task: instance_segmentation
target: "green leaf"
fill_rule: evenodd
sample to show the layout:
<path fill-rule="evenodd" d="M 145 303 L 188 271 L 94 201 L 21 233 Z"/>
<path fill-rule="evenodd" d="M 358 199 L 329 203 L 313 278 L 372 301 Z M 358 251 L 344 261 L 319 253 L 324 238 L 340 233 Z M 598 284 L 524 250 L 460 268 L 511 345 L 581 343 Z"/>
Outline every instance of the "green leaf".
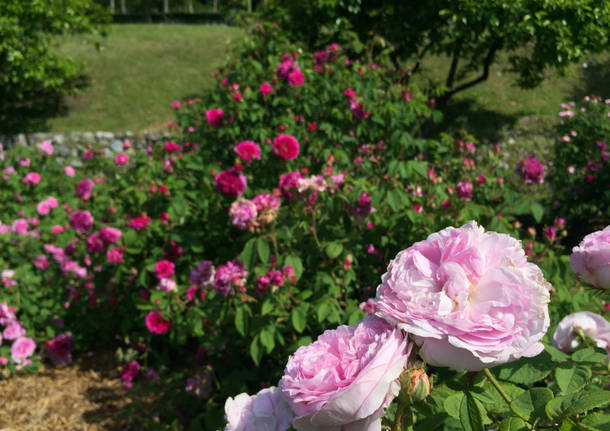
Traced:
<path fill-rule="evenodd" d="M 549 401 L 553 399 L 553 392 L 549 389 L 536 387 L 527 391 L 512 401 L 511 406 L 514 411 L 529 419 L 530 422 L 534 422 L 536 418 L 544 417 L 545 413 L 545 406 Z"/>
<path fill-rule="evenodd" d="M 266 299 L 263 303 L 261 309 L 261 315 L 264 315 L 268 314 L 273 310 L 274 306 L 271 300 L 270 299 Z"/>
<path fill-rule="evenodd" d="M 581 366 L 574 367 L 569 363 L 561 363 L 555 370 L 555 377 L 558 385 L 564 395 L 567 395 L 576 392 L 585 386 L 591 377 L 591 369 Z"/>
<path fill-rule="evenodd" d="M 327 255 L 330 259 L 334 259 L 338 257 L 342 252 L 343 251 L 343 247 L 341 243 L 335 241 L 330 243 L 326 246 L 325 251 Z"/>
<path fill-rule="evenodd" d="M 546 413 L 548 418 L 553 421 L 561 421 L 574 415 L 584 413 L 584 412 L 610 404 L 610 391 L 594 388 L 590 388 L 586 390 L 569 395 L 558 397 L 548 402 L 545 408 Z"/>
<path fill-rule="evenodd" d="M 589 347 L 584 349 L 576 351 L 572 354 L 571 359 L 576 362 L 585 362 L 598 363 L 602 361 L 607 357 L 607 353 L 601 349 L 597 349 L 593 347 Z"/>
<path fill-rule="evenodd" d="M 466 393 L 466 396 L 462 399 L 460 407 L 460 422 L 465 431 L 484 431 L 483 419 L 484 409 L 480 403 L 469 393 Z"/>
<path fill-rule="evenodd" d="M 592 427 L 601 431 L 610 431 L 610 414 L 601 412 L 595 412 L 583 418 L 581 422 L 583 424 Z"/>
<path fill-rule="evenodd" d="M 235 326 L 240 335 L 245 337 L 248 331 L 248 316 L 245 308 L 241 307 L 236 310 L 235 319 Z"/>
<path fill-rule="evenodd" d="M 256 238 L 252 238 L 247 241 L 243 249 L 238 258 L 247 269 L 252 269 L 253 265 L 253 261 L 255 254 Z"/>
<path fill-rule="evenodd" d="M 267 327 L 262 330 L 260 334 L 260 340 L 261 344 L 265 347 L 266 351 L 268 354 L 272 352 L 275 346 L 274 335 L 274 330 L 271 328 Z"/>
<path fill-rule="evenodd" d="M 550 355 L 544 351 L 536 357 L 530 358 L 523 358 L 517 361 L 499 366 L 492 369 L 499 379 L 506 380 L 520 384 L 531 384 L 545 378 L 554 368 L 556 364 L 551 360 Z"/>
<path fill-rule="evenodd" d="M 517 417 L 509 417 L 503 421 L 499 428 L 499 431 L 518 431 L 527 430 L 527 428 L 524 421 Z"/>
<path fill-rule="evenodd" d="M 530 209 L 533 216 L 536 221 L 536 222 L 540 222 L 544 213 L 544 209 L 541 205 L 537 203 L 533 203 Z"/>
<path fill-rule="evenodd" d="M 305 329 L 306 323 L 306 313 L 302 307 L 299 307 L 292 310 L 291 317 L 292 324 L 295 330 L 300 333 Z"/>
<path fill-rule="evenodd" d="M 266 242 L 264 238 L 259 237 L 257 240 L 257 249 L 259 258 L 261 262 L 261 263 L 266 264 L 269 262 L 270 252 L 270 248 L 267 242 Z"/>
<path fill-rule="evenodd" d="M 444 399 L 443 406 L 447 413 L 452 417 L 459 419 L 460 415 L 460 407 L 462 402 L 465 397 L 464 393 L 458 393 L 451 395 Z"/>
<path fill-rule="evenodd" d="M 259 335 L 255 336 L 250 345 L 250 354 L 253 360 L 257 366 L 258 366 L 262 357 L 262 351 L 259 340 Z"/>

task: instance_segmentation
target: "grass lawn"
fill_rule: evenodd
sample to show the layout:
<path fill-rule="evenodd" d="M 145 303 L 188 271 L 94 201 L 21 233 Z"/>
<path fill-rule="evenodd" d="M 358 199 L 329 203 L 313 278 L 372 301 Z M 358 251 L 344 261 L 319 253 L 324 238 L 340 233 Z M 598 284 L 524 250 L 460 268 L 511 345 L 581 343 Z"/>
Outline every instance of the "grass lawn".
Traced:
<path fill-rule="evenodd" d="M 78 95 L 66 98 L 66 115 L 49 119 L 48 126 L 51 131 L 134 131 L 163 129 L 172 116 L 170 104 L 175 100 L 181 100 L 200 93 L 211 82 L 210 73 L 224 61 L 227 42 L 240 36 L 240 29 L 216 25 L 190 25 L 137 24 L 133 25 L 111 25 L 108 37 L 103 40 L 103 49 L 99 51 L 76 36 L 63 40 L 59 48 L 61 54 L 86 63 L 84 73 L 90 78 L 90 86 Z"/>

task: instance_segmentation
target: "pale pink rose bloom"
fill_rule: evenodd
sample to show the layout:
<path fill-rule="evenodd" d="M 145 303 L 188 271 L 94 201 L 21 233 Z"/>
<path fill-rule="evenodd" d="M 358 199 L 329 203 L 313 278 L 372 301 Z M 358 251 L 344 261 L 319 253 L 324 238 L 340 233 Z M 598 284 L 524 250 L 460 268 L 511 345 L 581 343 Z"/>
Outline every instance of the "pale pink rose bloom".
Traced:
<path fill-rule="evenodd" d="M 279 386 L 296 416 L 293 425 L 296 430 L 334 431 L 342 429 L 346 431 L 380 431 L 384 410 L 401 389 L 397 380 L 407 363 L 411 347 L 402 331 L 388 324 L 378 317 L 368 316 L 355 326 L 340 326 L 335 330 L 326 330 L 312 345 L 300 347 L 289 359 Z"/>
<path fill-rule="evenodd" d="M 596 341 L 598 347 L 605 349 L 610 356 L 610 323 L 600 315 L 586 311 L 569 314 L 561 320 L 552 337 L 552 344 L 558 349 L 569 354 L 576 349 L 580 344 L 581 340 L 576 331 L 579 329 L 588 337 Z"/>
<path fill-rule="evenodd" d="M 49 141 L 42 141 L 38 146 L 41 151 L 48 155 L 52 155 L 54 150 L 52 143 Z"/>
<path fill-rule="evenodd" d="M 47 215 L 50 211 L 50 207 L 47 201 L 41 201 L 37 206 L 37 212 L 41 215 Z"/>
<path fill-rule="evenodd" d="M 17 234 L 20 235 L 26 235 L 28 227 L 28 222 L 24 219 L 20 218 L 15 220 L 12 224 L 12 231 Z"/>
<path fill-rule="evenodd" d="M 600 231 L 594 232 L 584 237 L 578 247 L 574 247 L 570 259 L 571 268 L 596 287 L 603 289 L 610 289 L 610 225 Z"/>
<path fill-rule="evenodd" d="M 51 209 L 56 209 L 58 206 L 58 202 L 55 198 L 50 196 L 51 197 L 48 197 L 46 201 Z"/>
<path fill-rule="evenodd" d="M 240 199 L 232 202 L 229 212 L 232 224 L 239 229 L 246 230 L 255 226 L 255 221 L 258 214 L 256 205 L 252 201 L 245 199 Z"/>
<path fill-rule="evenodd" d="M 306 191 L 311 191 L 320 193 L 324 191 L 328 186 L 323 176 L 319 175 L 314 175 L 307 178 L 299 178 L 297 181 L 297 189 L 300 194 Z"/>
<path fill-rule="evenodd" d="M 2 334 L 3 338 L 9 340 L 14 340 L 24 336 L 26 332 L 18 321 L 14 321 L 7 326 L 4 330 Z"/>
<path fill-rule="evenodd" d="M 21 337 L 15 341 L 11 347 L 11 355 L 14 362 L 19 363 L 24 362 L 24 360 L 32 355 L 35 349 L 36 345 L 33 339 L 25 337 Z"/>
<path fill-rule="evenodd" d="M 74 169 L 70 166 L 66 166 L 64 169 L 65 175 L 69 177 L 73 177 L 75 174 L 75 173 Z"/>
<path fill-rule="evenodd" d="M 477 371 L 523 357 L 533 357 L 545 349 L 540 341 L 549 327 L 548 305 L 550 284 L 546 282 L 540 269 L 535 265 L 527 262 L 521 243 L 507 235 L 485 231 L 473 221 L 460 228 L 449 227 L 400 252 L 390 264 L 377 289 L 377 315 L 411 334 L 421 347 L 419 355 L 431 365 L 450 367 L 457 370 Z"/>
<path fill-rule="evenodd" d="M 260 390 L 256 395 L 252 396 L 245 393 L 241 393 L 234 398 L 230 397 L 226 400 L 225 407 L 225 415 L 227 423 L 224 431 L 286 431 L 290 426 L 294 415 L 280 390 L 274 386 Z"/>

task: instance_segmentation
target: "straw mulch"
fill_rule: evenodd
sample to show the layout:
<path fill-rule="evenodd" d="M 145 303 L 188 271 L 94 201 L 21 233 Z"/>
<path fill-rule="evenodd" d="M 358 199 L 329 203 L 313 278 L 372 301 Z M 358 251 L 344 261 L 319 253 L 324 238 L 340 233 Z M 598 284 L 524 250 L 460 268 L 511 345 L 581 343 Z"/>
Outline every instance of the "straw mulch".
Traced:
<path fill-rule="evenodd" d="M 64 431 L 141 430 L 145 428 L 144 418 L 150 418 L 153 411 L 154 401 L 152 396 L 139 390 L 137 385 L 130 391 L 125 389 L 119 377 L 119 369 L 110 354 L 103 354 L 92 358 L 80 360 L 73 364 L 63 367 L 43 366 L 38 374 L 23 374 L 4 379 L 0 378 L 0 431 Z"/>

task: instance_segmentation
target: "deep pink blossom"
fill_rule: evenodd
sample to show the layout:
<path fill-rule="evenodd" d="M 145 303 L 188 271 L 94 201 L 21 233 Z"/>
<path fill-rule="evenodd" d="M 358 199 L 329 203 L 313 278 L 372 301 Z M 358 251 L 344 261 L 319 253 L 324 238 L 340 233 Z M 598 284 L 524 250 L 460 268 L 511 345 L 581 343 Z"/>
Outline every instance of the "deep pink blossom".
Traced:
<path fill-rule="evenodd" d="M 27 185 L 36 185 L 40 182 L 41 178 L 40 174 L 33 172 L 29 172 L 23 179 L 23 183 Z"/>
<path fill-rule="evenodd" d="M 544 182 L 544 178 L 546 174 L 546 166 L 539 161 L 536 157 L 530 156 L 526 159 L 523 159 L 518 162 L 517 170 L 522 176 L 526 183 L 531 183 L 540 184 Z"/>
<path fill-rule="evenodd" d="M 456 191 L 458 196 L 462 199 L 471 199 L 473 194 L 472 185 L 472 183 L 468 182 L 459 182 L 456 186 Z"/>
<path fill-rule="evenodd" d="M 301 86 L 304 84 L 305 80 L 305 75 L 299 70 L 295 70 L 289 73 L 287 81 L 290 86 Z"/>
<path fill-rule="evenodd" d="M 119 153 L 115 158 L 114 160 L 116 165 L 118 166 L 125 165 L 129 162 L 129 157 L 127 154 L 123 153 Z"/>
<path fill-rule="evenodd" d="M 207 260 L 201 260 L 196 268 L 192 270 L 189 277 L 189 281 L 194 285 L 198 287 L 205 287 L 211 285 L 213 282 L 215 271 L 215 269 L 212 262 Z"/>
<path fill-rule="evenodd" d="M 242 230 L 247 230 L 256 226 L 256 219 L 258 214 L 256 205 L 251 201 L 247 199 L 238 199 L 232 203 L 229 212 L 232 225 Z"/>
<path fill-rule="evenodd" d="M 154 334 L 163 334 L 169 331 L 171 327 L 171 320 L 165 320 L 161 314 L 157 311 L 152 311 L 147 314 L 145 320 L 146 326 L 149 331 Z"/>
<path fill-rule="evenodd" d="M 282 134 L 275 138 L 272 144 L 272 149 L 275 154 L 280 157 L 285 161 L 293 160 L 296 159 L 299 154 L 299 144 L 297 140 L 294 136 Z"/>
<path fill-rule="evenodd" d="M 261 150 L 259 146 L 255 142 L 249 141 L 242 141 L 234 147 L 234 150 L 237 154 L 240 159 L 245 162 L 249 162 L 253 159 L 260 160 L 261 158 Z"/>
<path fill-rule="evenodd" d="M 214 127 L 219 127 L 223 124 L 224 120 L 224 112 L 220 109 L 214 108 L 216 109 L 211 109 L 206 112 L 206 118 L 209 124 Z"/>
<path fill-rule="evenodd" d="M 99 232 L 99 236 L 106 246 L 116 243 L 122 235 L 121 230 L 111 227 L 103 227 Z"/>
<path fill-rule="evenodd" d="M 86 210 L 80 210 L 73 213 L 70 218 L 70 224 L 75 231 L 79 233 L 85 233 L 92 229 L 94 221 L 94 219 L 90 212 Z"/>
<path fill-rule="evenodd" d="M 69 333 L 63 333 L 52 339 L 45 341 L 45 349 L 52 362 L 56 365 L 66 365 L 72 361 L 72 335 Z"/>
<path fill-rule="evenodd" d="M 244 175 L 232 167 L 231 169 L 223 171 L 215 177 L 215 183 L 217 190 L 225 196 L 234 197 L 241 195 L 247 186 L 247 181 Z"/>
<path fill-rule="evenodd" d="M 110 263 L 115 264 L 119 264 L 123 263 L 123 255 L 120 247 L 115 247 L 107 250 L 106 256 L 107 258 L 107 262 Z"/>
<path fill-rule="evenodd" d="M 128 226 L 136 230 L 140 230 L 148 226 L 151 222 L 152 221 L 150 217 L 145 216 L 142 216 L 131 219 L 128 223 Z"/>
<path fill-rule="evenodd" d="M 154 267 L 156 277 L 159 279 L 168 278 L 173 277 L 174 273 L 175 264 L 167 260 L 161 260 L 156 263 Z"/>
<path fill-rule="evenodd" d="M 213 286 L 217 292 L 224 296 L 233 295 L 235 294 L 234 287 L 243 287 L 247 278 L 248 272 L 243 265 L 237 258 L 232 261 L 230 261 L 225 264 L 218 267 L 215 274 Z"/>
<path fill-rule="evenodd" d="M 273 92 L 274 89 L 269 82 L 263 82 L 259 87 L 259 91 L 265 96 L 266 96 L 272 92 Z"/>
<path fill-rule="evenodd" d="M 91 196 L 92 191 L 95 186 L 95 183 L 90 179 L 88 178 L 83 180 L 77 185 L 76 192 L 76 196 L 87 201 Z"/>

